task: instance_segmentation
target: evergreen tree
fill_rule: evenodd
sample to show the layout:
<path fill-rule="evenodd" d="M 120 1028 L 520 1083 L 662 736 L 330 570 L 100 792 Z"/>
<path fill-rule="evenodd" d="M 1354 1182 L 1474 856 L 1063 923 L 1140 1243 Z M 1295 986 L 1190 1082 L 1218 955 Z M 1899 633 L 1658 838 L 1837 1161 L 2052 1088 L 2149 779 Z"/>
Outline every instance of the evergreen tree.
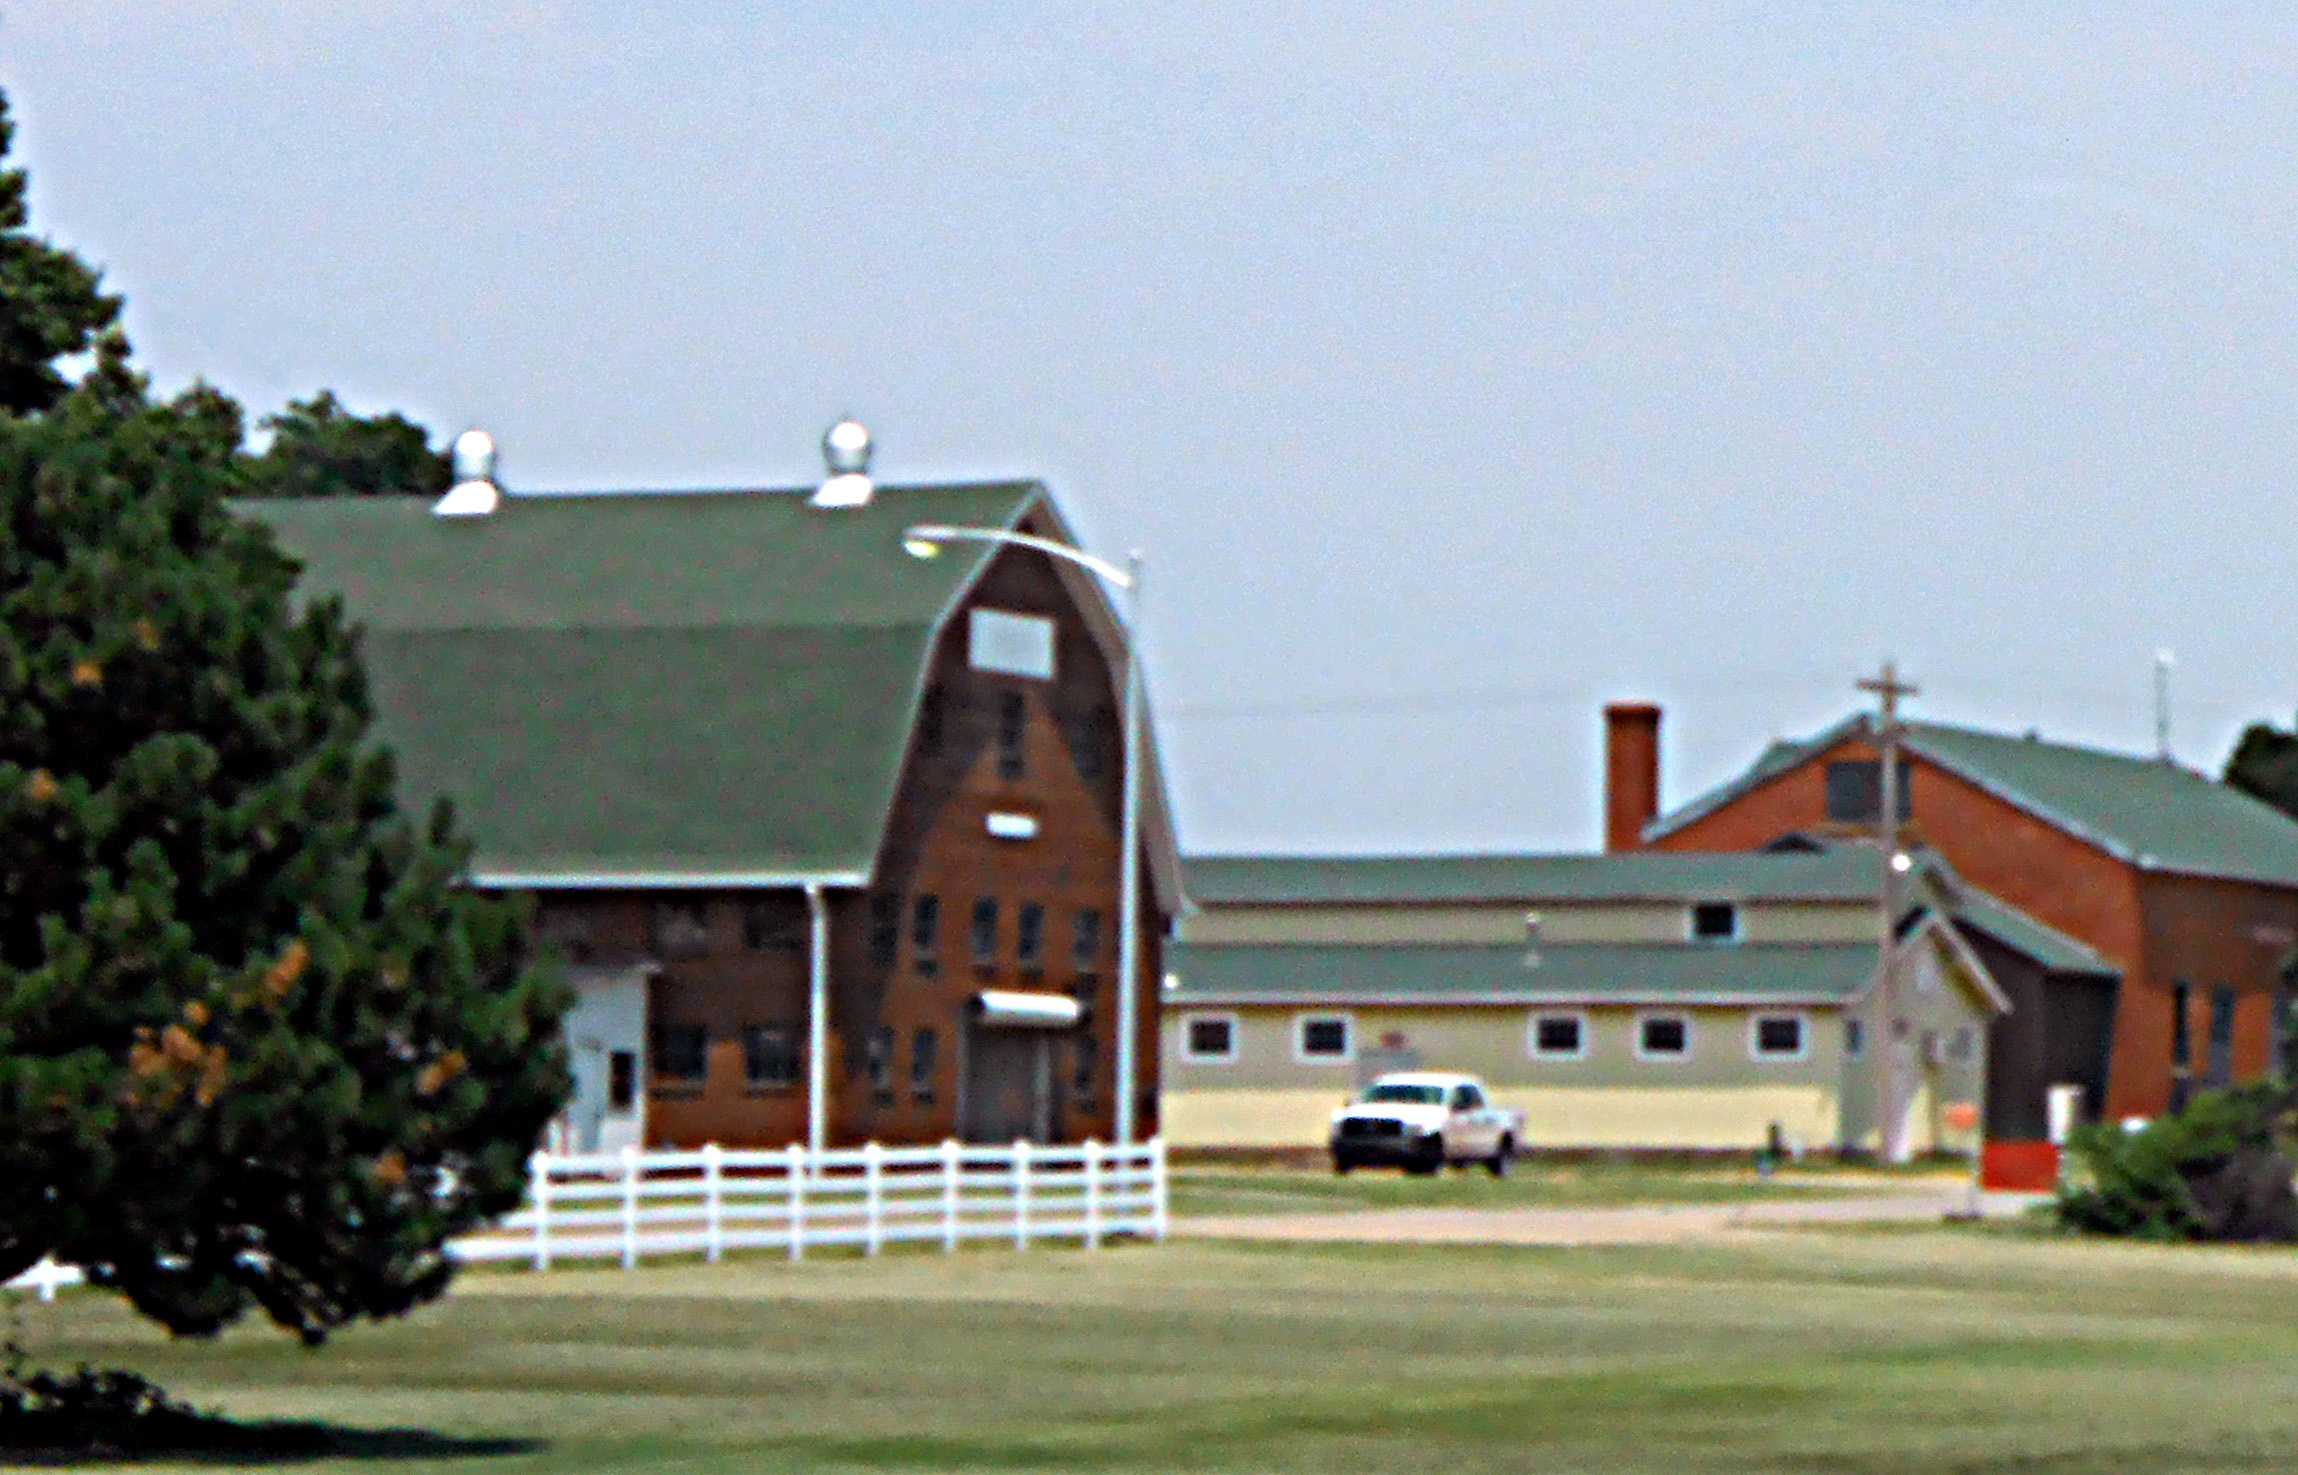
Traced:
<path fill-rule="evenodd" d="M 335 600 L 295 600 L 296 568 L 262 528 L 226 508 L 250 489 L 238 406 L 206 386 L 156 405 L 114 334 L 85 382 L 41 415 L 0 416 L 0 1185 L 0 1277 L 50 1254 L 82 1266 L 176 1333 L 208 1334 L 256 1307 L 311 1343 L 354 1318 L 398 1314 L 442 1290 L 451 1269 L 442 1242 L 518 1205 L 526 1156 L 568 1087 L 558 1028 L 563 992 L 530 957 L 521 907 L 459 886 L 468 850 L 444 804 L 419 825 L 394 806 L 392 761 L 367 735 L 370 711 L 356 637 Z"/>
<path fill-rule="evenodd" d="M 2298 733 L 2279 730 L 2266 723 L 2256 723 L 2245 729 L 2227 763 L 2223 781 L 2298 818 Z"/>
<path fill-rule="evenodd" d="M 273 439 L 264 453 L 249 463 L 251 496 L 291 498 L 348 495 L 441 495 L 452 481 L 449 455 L 431 448 L 426 429 L 394 412 L 365 418 L 348 413 L 333 393 L 324 390 L 306 402 L 291 401 L 283 412 L 264 419 Z"/>
<path fill-rule="evenodd" d="M 97 336 L 116 322 L 121 301 L 100 291 L 100 274 L 71 254 L 28 234 L 27 179 L 22 169 L 0 167 L 0 411 L 23 413 L 43 410 L 55 404 L 69 388 L 56 366 L 57 359 L 89 350 Z M 4 95 L 0 96 L 0 160 L 7 158 L 14 132 Z"/>

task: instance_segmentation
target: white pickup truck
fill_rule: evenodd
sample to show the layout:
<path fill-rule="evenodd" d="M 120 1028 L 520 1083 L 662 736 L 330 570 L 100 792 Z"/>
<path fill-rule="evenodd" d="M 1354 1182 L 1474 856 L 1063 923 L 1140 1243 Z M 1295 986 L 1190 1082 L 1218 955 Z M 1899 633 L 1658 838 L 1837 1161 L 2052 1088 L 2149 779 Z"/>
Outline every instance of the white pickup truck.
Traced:
<path fill-rule="evenodd" d="M 1432 1174 L 1448 1163 L 1482 1162 L 1495 1177 L 1505 1175 L 1509 1160 L 1522 1144 L 1523 1113 L 1491 1104 L 1478 1078 L 1454 1073 L 1414 1071 L 1380 1075 L 1331 1118 L 1330 1148 L 1335 1171 L 1344 1174 L 1359 1166 L 1391 1163 L 1415 1174 Z"/>

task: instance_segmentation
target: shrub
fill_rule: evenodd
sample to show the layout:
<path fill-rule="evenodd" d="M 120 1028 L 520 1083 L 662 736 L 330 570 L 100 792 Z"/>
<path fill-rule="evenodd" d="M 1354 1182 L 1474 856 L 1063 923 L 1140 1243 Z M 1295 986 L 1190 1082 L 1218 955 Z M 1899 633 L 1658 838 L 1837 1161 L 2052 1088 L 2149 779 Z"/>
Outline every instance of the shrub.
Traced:
<path fill-rule="evenodd" d="M 2163 1241 L 2298 1241 L 2298 1194 L 2293 1193 L 2293 1096 L 2280 1081 L 2269 1081 L 2199 1093 L 2183 1111 L 2160 1117 L 2134 1133 L 2104 1122 L 2078 1129 L 2068 1144 L 2076 1166 L 2055 1205 L 2061 1223 L 2085 1233 Z"/>

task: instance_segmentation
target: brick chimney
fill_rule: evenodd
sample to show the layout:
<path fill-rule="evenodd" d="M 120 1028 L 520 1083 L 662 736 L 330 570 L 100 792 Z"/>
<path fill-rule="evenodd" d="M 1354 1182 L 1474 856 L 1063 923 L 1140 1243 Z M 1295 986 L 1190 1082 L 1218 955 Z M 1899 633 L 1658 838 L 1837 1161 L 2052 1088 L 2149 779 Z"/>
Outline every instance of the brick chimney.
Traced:
<path fill-rule="evenodd" d="M 1659 734 L 1662 709 L 1649 702 L 1617 702 L 1605 705 L 1605 851 L 1614 853 L 1642 848 L 1642 830 L 1659 812 Z"/>

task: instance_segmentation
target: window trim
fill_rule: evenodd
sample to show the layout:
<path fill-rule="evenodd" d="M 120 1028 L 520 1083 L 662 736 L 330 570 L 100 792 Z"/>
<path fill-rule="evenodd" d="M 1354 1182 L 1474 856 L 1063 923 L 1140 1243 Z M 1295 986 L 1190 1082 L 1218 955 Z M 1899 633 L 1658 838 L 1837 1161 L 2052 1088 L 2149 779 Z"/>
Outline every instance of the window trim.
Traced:
<path fill-rule="evenodd" d="M 1181 1015 L 1178 1045 L 1178 1059 L 1190 1064 L 1235 1064 L 1239 1056 L 1239 1017 L 1235 1011 L 1195 1010 Z M 1192 1026 L 1199 1021 L 1225 1023 L 1228 1027 L 1228 1047 L 1225 1053 L 1198 1052 L 1192 1045 Z"/>
<path fill-rule="evenodd" d="M 1664 1064 L 1685 1063 L 1693 1058 L 1696 1042 L 1693 1020 L 1688 1013 L 1674 1010 L 1639 1011 L 1635 1017 L 1631 1042 L 1633 1058 L 1640 1062 Z M 1646 1023 L 1673 1019 L 1680 1023 L 1683 1030 L 1684 1046 L 1680 1052 L 1654 1052 L 1645 1048 Z"/>
<path fill-rule="evenodd" d="M 1526 1058 L 1536 1062 L 1562 1062 L 1581 1061 L 1588 1058 L 1590 1026 L 1586 1012 L 1579 1010 L 1551 1010 L 1533 1010 L 1528 1017 L 1526 1027 Z M 1541 1050 L 1539 1039 L 1540 1025 L 1547 1020 L 1572 1020 L 1577 1026 L 1577 1047 L 1569 1052 Z"/>
<path fill-rule="evenodd" d="M 1748 1050 L 1751 1061 L 1763 1064 L 1790 1064 L 1808 1061 L 1811 1055 L 1812 1026 L 1806 1014 L 1798 1010 L 1767 1010 L 1750 1013 L 1747 1029 Z M 1797 1026 L 1798 1046 L 1793 1052 L 1763 1050 L 1761 1046 L 1761 1027 L 1766 1021 L 1792 1020 Z"/>
<path fill-rule="evenodd" d="M 1342 1010 L 1301 1011 L 1292 1016 L 1291 1041 L 1294 1063 L 1316 1066 L 1353 1065 L 1358 1054 L 1353 1012 Z M 1338 1022 L 1344 1027 L 1345 1048 L 1337 1054 L 1310 1053 L 1305 1048 L 1307 1029 L 1311 1023 Z"/>

